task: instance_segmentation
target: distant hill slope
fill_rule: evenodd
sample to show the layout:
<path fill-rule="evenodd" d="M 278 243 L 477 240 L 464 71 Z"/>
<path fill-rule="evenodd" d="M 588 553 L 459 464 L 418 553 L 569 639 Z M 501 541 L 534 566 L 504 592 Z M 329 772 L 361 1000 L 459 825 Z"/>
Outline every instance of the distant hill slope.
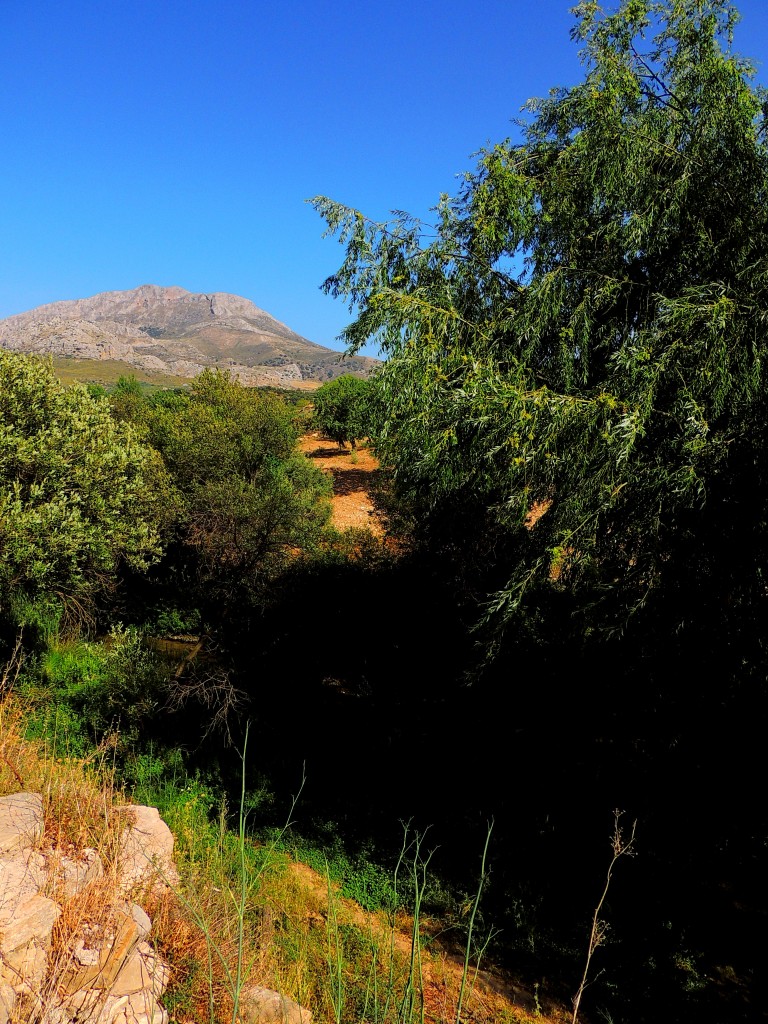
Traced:
<path fill-rule="evenodd" d="M 126 364 L 126 373 L 136 370 L 180 378 L 193 378 L 206 367 L 225 368 L 245 384 L 300 388 L 303 382 L 323 382 L 347 372 L 366 377 L 379 362 L 367 357 L 341 357 L 340 353 L 307 340 L 245 298 L 225 293 L 196 294 L 179 287 L 142 286 L 134 290 L 102 293 L 87 299 L 54 302 L 0 321 L 0 347 L 16 351 L 77 360 L 115 361 Z"/>

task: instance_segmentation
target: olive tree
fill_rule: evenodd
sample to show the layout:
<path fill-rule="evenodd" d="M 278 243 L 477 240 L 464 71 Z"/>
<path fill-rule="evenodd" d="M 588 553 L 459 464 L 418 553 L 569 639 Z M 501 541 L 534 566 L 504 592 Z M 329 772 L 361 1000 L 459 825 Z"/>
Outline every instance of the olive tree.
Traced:
<path fill-rule="evenodd" d="M 159 509 L 164 477 L 159 456 L 137 440 L 132 426 L 115 422 L 106 403 L 91 396 L 84 387 L 62 385 L 47 362 L 0 350 L 0 607 L 5 617 L 20 618 L 39 601 L 54 601 L 72 611 L 88 605 L 96 595 L 110 586 L 121 562 L 143 570 L 159 556 Z"/>
<path fill-rule="evenodd" d="M 349 442 L 354 449 L 358 440 L 371 435 L 374 410 L 374 382 L 348 374 L 344 374 L 333 380 L 325 383 L 313 395 L 313 427 L 342 447 Z"/>

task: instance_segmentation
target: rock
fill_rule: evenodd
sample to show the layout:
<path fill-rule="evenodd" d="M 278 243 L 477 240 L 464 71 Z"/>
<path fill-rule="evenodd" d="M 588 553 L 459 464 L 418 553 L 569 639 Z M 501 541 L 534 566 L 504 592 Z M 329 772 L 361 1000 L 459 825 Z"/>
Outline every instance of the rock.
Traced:
<path fill-rule="evenodd" d="M 10 917 L 18 905 L 38 893 L 45 883 L 45 873 L 40 867 L 37 855 L 32 851 L 17 848 L 0 858 L 0 920 Z"/>
<path fill-rule="evenodd" d="M 4 981 L 0 981 L 0 1024 L 7 1024 L 8 1020 L 16 1001 L 16 995 L 14 990 L 11 985 Z"/>
<path fill-rule="evenodd" d="M 102 877 L 104 873 L 103 864 L 96 850 L 87 847 L 77 858 L 64 855 L 56 856 L 55 851 L 49 858 L 50 863 L 49 867 L 64 896 L 71 897 L 81 892 L 91 883 Z"/>
<path fill-rule="evenodd" d="M 179 880 L 173 860 L 173 836 L 169 828 L 162 820 L 157 809 L 153 807 L 127 805 L 114 810 L 131 817 L 132 821 L 122 840 L 118 859 L 121 892 L 128 893 L 145 890 L 162 891 L 169 886 L 177 885 Z"/>
<path fill-rule="evenodd" d="M 51 997 L 46 1003 L 45 1007 L 40 1011 L 42 1016 L 35 1015 L 35 1022 L 39 1020 L 39 1024 L 72 1024 L 72 1020 L 70 1016 L 59 1001 Z"/>
<path fill-rule="evenodd" d="M 105 1001 L 98 1015 L 95 1020 L 95 1024 L 125 1024 L 129 1019 L 126 1012 L 129 1006 L 129 1001 L 126 996 L 118 997 L 109 996 Z"/>
<path fill-rule="evenodd" d="M 170 972 L 167 964 L 152 948 L 148 943 L 143 942 L 136 948 L 115 979 L 110 989 L 111 994 L 132 996 L 144 992 L 156 1004 L 167 988 Z"/>
<path fill-rule="evenodd" d="M 133 908 L 114 908 L 109 920 L 104 925 L 84 925 L 74 944 L 72 960 L 63 974 L 58 987 L 63 994 L 71 995 L 81 990 L 96 989 L 109 990 L 117 977 L 128 961 L 134 948 L 144 936 L 143 922 L 134 917 Z"/>
<path fill-rule="evenodd" d="M 251 985 L 243 988 L 240 995 L 239 1010 L 240 1018 L 243 1024 L 312 1024 L 312 1013 L 287 997 L 275 991 L 256 985 Z"/>
<path fill-rule="evenodd" d="M 148 937 L 151 930 L 151 920 L 144 910 L 137 904 L 133 904 L 129 909 L 129 913 L 137 927 L 140 938 L 144 939 Z"/>
<path fill-rule="evenodd" d="M 153 996 L 151 992 L 145 990 L 130 996 L 129 1006 L 130 1012 L 135 1016 L 130 1016 L 128 1011 L 126 1014 L 127 1020 L 133 1024 L 134 1020 L 139 1024 L 168 1024 L 168 1014 L 162 1007 L 157 998 Z"/>
<path fill-rule="evenodd" d="M 20 847 L 33 845 L 42 835 L 44 826 L 42 798 L 40 794 L 32 793 L 21 793 L 0 798 L 0 856 Z"/>
<path fill-rule="evenodd" d="M 68 994 L 62 994 L 62 1006 L 69 1017 L 90 1022 L 96 1019 L 100 1013 L 100 1009 L 105 1003 L 104 993 L 95 989 L 83 990 Z"/>
<path fill-rule="evenodd" d="M 11 913 L 0 917 L 0 952 L 5 957 L 11 952 L 18 949 L 33 940 L 43 943 L 48 943 L 52 929 L 61 912 L 57 904 L 44 896 L 36 894 L 14 908 Z"/>
<path fill-rule="evenodd" d="M 45 856 L 32 847 L 43 834 L 42 798 L 35 794 L 19 794 L 0 799 L 0 1024 L 32 1020 L 41 1024 L 169 1024 L 169 1017 L 159 1002 L 169 982 L 169 966 L 147 941 L 152 922 L 140 905 L 132 902 L 110 902 L 106 892 L 97 891 L 74 903 L 67 919 L 80 922 L 65 949 L 57 949 L 56 976 L 48 975 L 52 931 L 62 911 L 58 903 L 42 894 L 52 890 L 63 902 L 75 897 L 105 873 L 98 853 L 91 848 L 78 853 L 49 850 Z M 172 860 L 174 838 L 154 807 L 127 807 L 121 809 L 128 819 L 118 859 L 116 880 L 123 895 L 160 888 L 179 880 Z M 95 916 L 83 920 L 79 916 L 89 907 Z"/>
<path fill-rule="evenodd" d="M 47 945 L 42 945 L 33 941 L 7 954 L 3 954 L 2 971 L 3 977 L 13 985 L 21 990 L 27 986 L 33 991 L 39 989 L 45 977 L 48 965 Z"/>

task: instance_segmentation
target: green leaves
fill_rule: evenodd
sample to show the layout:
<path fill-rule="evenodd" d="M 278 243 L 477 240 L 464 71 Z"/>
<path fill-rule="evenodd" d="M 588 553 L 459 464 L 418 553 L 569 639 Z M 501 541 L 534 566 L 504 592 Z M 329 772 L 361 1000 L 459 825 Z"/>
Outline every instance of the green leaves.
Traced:
<path fill-rule="evenodd" d="M 373 432 L 373 424 L 375 413 L 375 386 L 373 382 L 355 377 L 349 374 L 345 374 L 322 385 L 313 395 L 313 427 L 342 446 L 349 441 L 354 446 L 357 440 L 370 436 Z"/>
<path fill-rule="evenodd" d="M 64 387 L 45 363 L 0 350 L 0 602 L 7 609 L 12 598 L 35 598 L 56 593 L 66 600 L 83 602 L 108 585 L 120 561 L 143 568 L 159 556 L 158 520 L 164 477 L 158 456 L 137 441 L 131 426 L 115 424 L 105 403 L 91 397 L 83 387 Z"/>
<path fill-rule="evenodd" d="M 626 0 L 610 15 L 593 2 L 578 4 L 574 37 L 583 45 L 584 82 L 530 103 L 521 141 L 508 140 L 485 151 L 455 200 L 440 199 L 431 229 L 402 215 L 381 226 L 324 198 L 313 203 L 346 247 L 345 261 L 325 289 L 348 298 L 358 316 L 344 334 L 352 350 L 374 338 L 389 356 L 378 383 L 386 413 L 377 445 L 404 495 L 421 510 L 422 522 L 445 523 L 453 510 L 474 507 L 485 536 L 468 538 L 465 548 L 498 552 L 501 537 L 509 581 L 499 595 L 515 594 L 515 608 L 531 587 L 568 591 L 594 615 L 593 592 L 599 590 L 604 625 L 620 626 L 668 574 L 676 524 L 694 522 L 703 548 L 716 502 L 731 501 L 751 484 L 765 452 L 765 340 L 768 155 L 763 122 L 763 96 L 750 85 L 752 68 L 728 49 L 737 13 L 725 0 Z M 490 602 L 506 623 L 511 603 L 501 595 Z M 531 508 L 544 506 L 534 526 L 525 526 Z M 705 576 L 712 561 L 703 550 L 699 567 Z M 550 551 L 560 552 L 553 572 Z"/>
<path fill-rule="evenodd" d="M 205 370 L 196 378 L 189 392 L 165 392 L 129 410 L 149 442 L 161 453 L 173 485 L 172 518 L 169 531 L 169 551 L 160 570 L 175 586 L 181 578 L 197 605 L 214 608 L 217 616 L 237 605 L 242 609 L 264 599 L 271 585 L 300 550 L 311 549 L 319 540 L 330 515 L 328 478 L 296 451 L 298 432 L 294 411 L 279 397 L 242 386 L 221 371 Z M 125 394 L 115 396 L 118 409 L 126 409 Z"/>

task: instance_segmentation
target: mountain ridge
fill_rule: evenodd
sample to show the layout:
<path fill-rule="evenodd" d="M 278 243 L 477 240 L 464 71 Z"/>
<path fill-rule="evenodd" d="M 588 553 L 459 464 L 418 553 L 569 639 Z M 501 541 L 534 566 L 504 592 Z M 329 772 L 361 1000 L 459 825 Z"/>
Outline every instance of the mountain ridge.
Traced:
<path fill-rule="evenodd" d="M 244 384 L 254 386 L 300 387 L 306 382 L 322 382 L 348 372 L 367 377 L 379 362 L 369 357 L 348 356 L 308 340 L 246 298 L 226 292 L 194 293 L 180 287 L 146 284 L 130 290 L 102 292 L 88 298 L 58 301 L 0 320 L 0 347 L 22 352 L 78 360 L 118 361 L 133 369 L 190 379 L 207 367 L 225 369 Z"/>

